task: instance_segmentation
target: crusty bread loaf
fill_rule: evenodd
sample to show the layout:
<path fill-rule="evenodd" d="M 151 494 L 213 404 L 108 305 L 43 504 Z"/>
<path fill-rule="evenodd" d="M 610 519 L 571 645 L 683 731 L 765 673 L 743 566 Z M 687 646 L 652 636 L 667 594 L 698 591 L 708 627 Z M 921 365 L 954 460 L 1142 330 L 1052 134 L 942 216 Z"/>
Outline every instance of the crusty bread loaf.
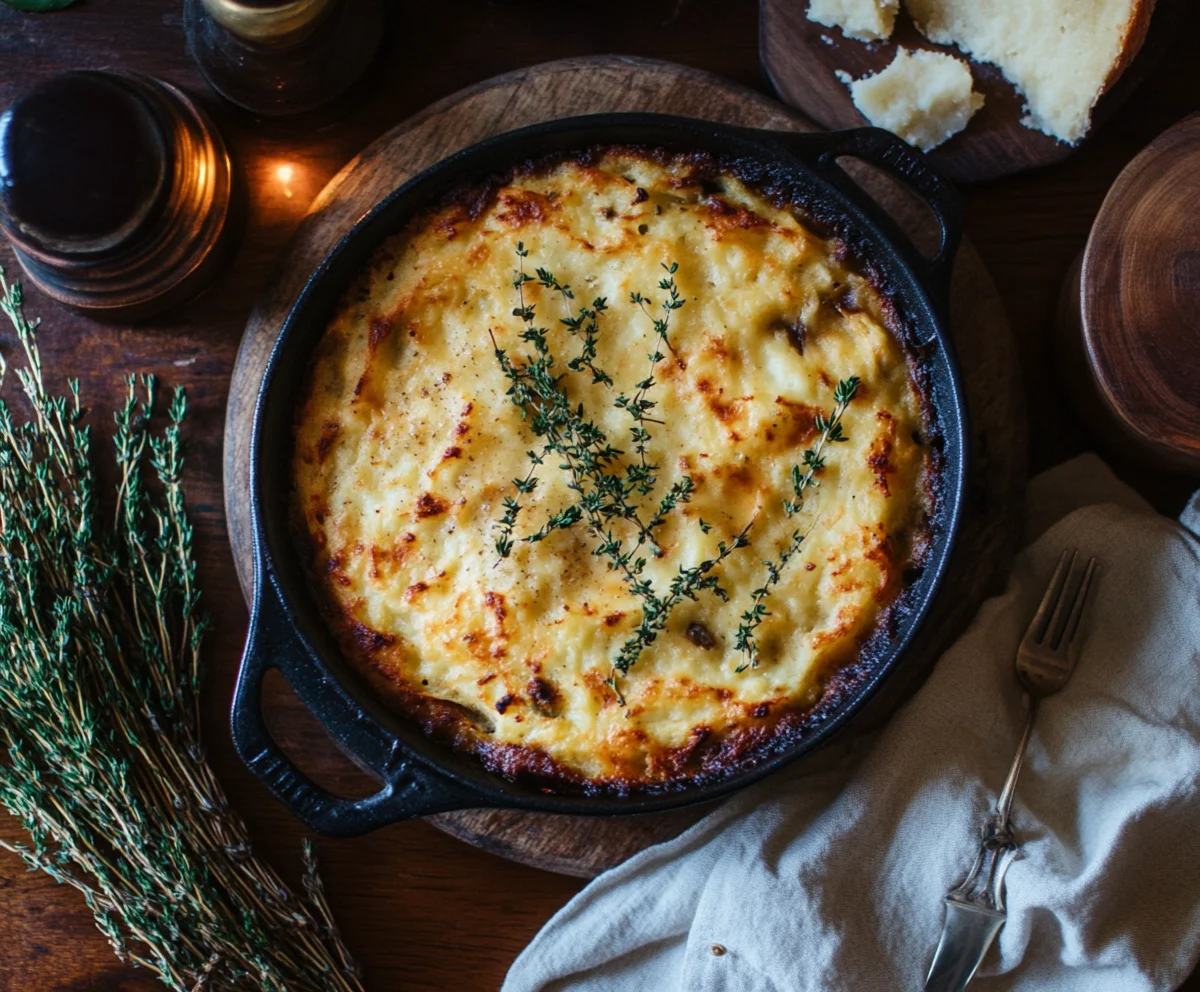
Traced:
<path fill-rule="evenodd" d="M 1154 0 L 903 0 L 918 27 L 932 42 L 956 45 L 978 61 L 994 63 L 1024 96 L 1028 107 L 1024 123 L 1067 143 L 1077 143 L 1089 128 L 1092 109 L 1100 95 L 1111 85 L 1131 60 L 1143 42 Z"/>
<path fill-rule="evenodd" d="M 807 16 L 810 20 L 828 26 L 840 28 L 846 36 L 862 40 L 883 40 L 891 35 L 900 0 L 810 0 Z"/>
<path fill-rule="evenodd" d="M 922 150 L 933 149 L 964 128 L 970 118 L 983 104 L 985 98 L 973 90 L 971 71 L 964 61 L 944 53 L 928 51 L 910 51 L 900 48 L 891 64 L 879 73 L 848 83 L 855 105 L 872 124 L 888 129 Z"/>

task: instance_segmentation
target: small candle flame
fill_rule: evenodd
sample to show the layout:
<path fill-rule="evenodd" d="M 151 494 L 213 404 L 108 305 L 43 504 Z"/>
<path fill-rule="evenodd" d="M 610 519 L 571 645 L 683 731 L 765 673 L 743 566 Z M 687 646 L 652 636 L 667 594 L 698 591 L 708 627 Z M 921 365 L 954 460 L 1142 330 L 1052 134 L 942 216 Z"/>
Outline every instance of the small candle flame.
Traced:
<path fill-rule="evenodd" d="M 290 187 L 290 183 L 295 173 L 294 167 L 289 164 L 280 164 L 276 169 L 276 177 L 282 186 L 285 197 L 292 198 L 293 192 Z"/>

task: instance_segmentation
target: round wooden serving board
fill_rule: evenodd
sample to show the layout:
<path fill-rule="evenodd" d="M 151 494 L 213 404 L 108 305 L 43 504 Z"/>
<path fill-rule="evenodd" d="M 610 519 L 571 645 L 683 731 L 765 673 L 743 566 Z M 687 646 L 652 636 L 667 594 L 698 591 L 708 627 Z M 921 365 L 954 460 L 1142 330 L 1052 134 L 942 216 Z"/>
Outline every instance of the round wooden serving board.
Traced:
<path fill-rule="evenodd" d="M 856 79 L 879 71 L 891 63 L 898 47 L 943 51 L 961 55 L 958 49 L 935 45 L 921 35 L 902 6 L 891 39 L 869 43 L 844 36 L 841 30 L 807 20 L 808 0 L 760 0 L 760 53 L 764 69 L 780 97 L 828 129 L 862 127 L 866 122 L 853 103 L 848 87 L 834 74 L 840 69 Z M 984 106 L 973 116 L 966 129 L 929 154 L 932 160 L 957 183 L 982 181 L 1051 164 L 1069 156 L 1077 148 L 1020 124 L 1024 114 L 1023 99 L 994 65 L 971 62 L 975 89 L 986 97 Z M 1119 107 L 1170 45 L 1184 0 L 1157 0 L 1148 35 L 1137 57 L 1095 107 L 1093 128 Z"/>
<path fill-rule="evenodd" d="M 552 62 L 494 78 L 448 97 L 386 133 L 343 169 L 317 197 L 282 257 L 247 325 L 231 381 L 225 436 L 225 500 L 230 539 L 242 586 L 249 599 L 252 579 L 252 538 L 248 502 L 250 433 L 256 393 L 275 335 L 306 279 L 341 235 L 383 196 L 429 164 L 490 135 L 552 118 L 608 111 L 664 112 L 780 130 L 814 130 L 813 124 L 770 99 L 709 74 L 668 63 L 621 57 L 599 57 Z M 1025 414 L 1012 339 L 996 289 L 974 249 L 965 242 L 957 261 L 953 287 L 952 321 L 971 414 L 974 458 L 965 520 L 945 590 L 907 664 L 855 722 L 861 729 L 877 725 L 926 674 L 933 661 L 967 623 L 984 597 L 1000 587 L 1019 532 L 1019 509 L 1025 481 Z M 699 819 L 708 809 L 692 808 L 659 816 L 591 818 L 491 810 L 444 814 L 429 818 L 438 828 L 499 855 L 557 872 L 589 878 L 648 846 L 674 836 Z M 268 722 L 281 746 L 314 778 L 336 791 L 354 790 L 353 772 L 294 697 L 281 690 L 269 694 Z M 900 187 L 872 173 L 860 179 L 902 222 L 912 225 L 921 214 Z"/>
<path fill-rule="evenodd" d="M 1107 195 L 1093 225 L 1085 249 L 1065 283 L 1059 317 L 1060 345 L 1071 393 L 1081 415 L 1112 447 L 1125 449 L 1163 467 L 1200 475 L 1200 213 L 1194 207 L 1200 197 L 1200 114 L 1192 114 L 1160 135 L 1124 169 Z"/>

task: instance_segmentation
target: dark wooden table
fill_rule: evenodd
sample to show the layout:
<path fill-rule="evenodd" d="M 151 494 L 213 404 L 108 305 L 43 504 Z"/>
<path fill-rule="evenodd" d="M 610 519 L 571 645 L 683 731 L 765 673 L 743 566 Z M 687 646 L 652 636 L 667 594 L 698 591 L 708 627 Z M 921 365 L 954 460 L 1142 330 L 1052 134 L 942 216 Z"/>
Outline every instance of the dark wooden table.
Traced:
<path fill-rule="evenodd" d="M 462 0 L 390 4 L 390 25 L 380 56 L 365 80 L 335 107 L 300 122 L 264 123 L 211 99 L 185 53 L 179 0 L 86 0 L 73 9 L 50 15 L 22 15 L 0 6 L 0 108 L 35 80 L 67 68 L 115 66 L 151 72 L 203 96 L 223 130 L 252 190 L 246 227 L 236 259 L 204 297 L 168 316 L 140 326 L 100 326 L 29 294 L 29 310 L 46 318 L 42 342 L 49 377 L 77 376 L 100 425 L 107 425 L 127 371 L 150 371 L 189 388 L 192 404 L 188 497 L 197 526 L 202 586 L 216 625 L 207 642 L 210 752 L 236 806 L 244 813 L 262 850 L 294 880 L 303 830 L 246 772 L 231 751 L 225 717 L 247 618 L 225 537 L 220 478 L 222 426 L 229 374 L 251 303 L 310 199 L 345 162 L 387 127 L 458 88 L 503 71 L 568 55 L 620 52 L 676 60 L 765 89 L 757 53 L 757 14 L 755 0 L 614 0 L 602 5 Z M 509 963 L 544 921 L 581 886 L 578 881 L 517 866 L 471 849 L 419 822 L 399 824 L 358 840 L 321 842 L 320 851 L 335 910 L 373 989 L 496 989 Z M 1137 151 L 1169 124 L 1200 108 L 1199 6 L 1193 4 L 1174 51 L 1089 145 L 1063 165 L 967 190 L 967 227 L 1005 298 L 1020 350 L 1031 416 L 1031 469 L 1037 472 L 1096 443 L 1063 403 L 1050 342 L 1059 287 L 1112 180 Z M 150 990 L 162 986 L 115 960 L 78 896 L 0 857 L 0 991 L 9 992 Z M 1113 467 L 1165 512 L 1177 513 L 1195 482 L 1148 470 L 1113 451 Z M 11 252 L 0 246 L 0 263 L 13 272 Z M 13 346 L 7 328 L 0 330 L 0 351 Z M 0 821 L 0 834 L 16 839 L 13 824 Z M 291 165 L 290 181 L 281 181 L 280 165 Z M 1200 992 L 1195 977 L 1184 987 Z"/>

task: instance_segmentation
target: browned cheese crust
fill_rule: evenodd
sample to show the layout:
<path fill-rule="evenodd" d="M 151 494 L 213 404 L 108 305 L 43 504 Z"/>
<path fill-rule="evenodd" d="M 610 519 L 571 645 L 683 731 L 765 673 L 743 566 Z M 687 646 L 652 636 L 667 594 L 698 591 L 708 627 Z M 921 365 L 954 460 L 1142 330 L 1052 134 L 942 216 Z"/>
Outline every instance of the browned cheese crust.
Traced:
<path fill-rule="evenodd" d="M 896 311 L 831 232 L 820 237 L 799 207 L 758 189 L 715 160 L 612 147 L 529 167 L 428 210 L 384 244 L 343 301 L 320 342 L 296 422 L 293 482 L 296 528 L 324 609 L 346 655 L 388 699 L 437 738 L 477 755 L 489 769 L 554 788 L 612 794 L 676 788 L 743 769 L 803 731 L 824 697 L 879 641 L 926 541 L 936 477 L 918 368 L 906 350 Z M 527 273 L 544 266 L 575 293 L 570 301 L 532 281 L 523 289 L 548 337 L 573 403 L 634 461 L 630 418 L 613 401 L 648 376 L 665 266 L 673 263 L 683 306 L 670 314 L 669 354 L 654 367 L 648 461 L 657 467 L 653 494 L 632 499 L 647 520 L 668 488 L 688 476 L 695 491 L 655 532 L 658 554 L 643 546 L 644 576 L 661 592 L 682 569 L 712 558 L 748 524 L 750 545 L 726 557 L 716 572 L 728 602 L 707 591 L 675 607 L 665 628 L 618 681 L 624 706 L 609 685 L 614 659 L 641 619 L 641 601 L 602 555 L 585 520 L 534 543 L 522 539 L 577 500 L 560 455 L 547 455 L 518 518 L 511 555 L 495 550 L 504 506 L 540 444 L 510 396 L 492 341 L 519 365 L 529 357 L 513 283 L 518 241 L 528 249 Z M 837 382 L 854 374 L 863 381 L 843 420 L 847 441 L 828 446 L 826 463 L 799 514 L 788 517 L 792 470 L 820 434 L 815 418 L 830 411 Z M 805 539 L 767 601 L 756 668 L 735 647 L 737 627 L 774 559 L 799 531 Z M 581 344 L 560 321 L 603 297 L 595 363 L 613 377 L 612 388 L 566 366 Z M 611 527 L 629 549 L 638 533 L 626 520 Z M 635 291 L 651 301 L 645 310 L 630 301 Z"/>

